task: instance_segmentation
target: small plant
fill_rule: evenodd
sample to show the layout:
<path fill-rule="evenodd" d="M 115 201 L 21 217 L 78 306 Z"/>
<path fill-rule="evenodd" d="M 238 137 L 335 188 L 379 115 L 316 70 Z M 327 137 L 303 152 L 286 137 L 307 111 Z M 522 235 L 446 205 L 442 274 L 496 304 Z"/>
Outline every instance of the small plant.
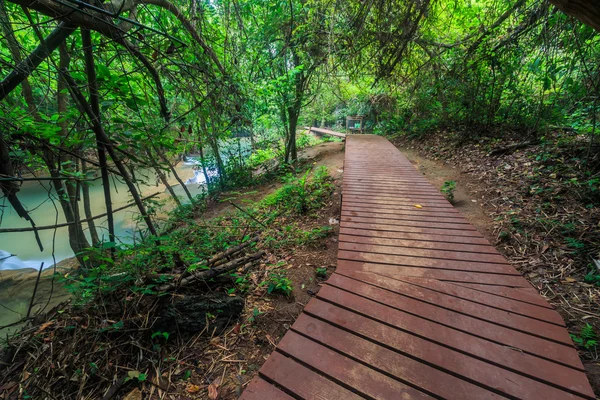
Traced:
<path fill-rule="evenodd" d="M 322 278 L 326 278 L 327 276 L 327 267 L 317 267 L 316 270 L 316 276 Z"/>
<path fill-rule="evenodd" d="M 566 240 L 565 241 L 567 245 L 567 246 L 577 250 L 581 249 L 585 247 L 585 244 L 574 238 L 568 237 L 564 239 Z"/>
<path fill-rule="evenodd" d="M 278 292 L 288 296 L 292 293 L 293 289 L 292 283 L 290 279 L 286 275 L 284 271 L 277 272 L 273 272 L 270 274 L 268 280 L 264 283 L 268 284 L 267 291 L 269 294 Z"/>
<path fill-rule="evenodd" d="M 441 191 L 448 200 L 452 203 L 454 203 L 454 192 L 456 188 L 456 181 L 445 181 L 441 189 Z"/>
<path fill-rule="evenodd" d="M 594 285 L 600 287 L 600 270 L 596 269 L 593 265 L 590 271 L 585 275 L 584 280 L 586 282 Z"/>
<path fill-rule="evenodd" d="M 590 324 L 586 324 L 580 331 L 579 335 L 572 334 L 570 335 L 574 343 L 578 346 L 587 350 L 591 350 L 596 348 L 598 344 L 597 339 L 597 335 L 594 329 Z"/>

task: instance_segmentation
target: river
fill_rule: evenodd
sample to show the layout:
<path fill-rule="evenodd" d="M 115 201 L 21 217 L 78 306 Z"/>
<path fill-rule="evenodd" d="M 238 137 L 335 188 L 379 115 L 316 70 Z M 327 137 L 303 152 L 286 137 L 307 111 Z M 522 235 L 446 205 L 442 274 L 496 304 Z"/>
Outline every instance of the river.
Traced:
<path fill-rule="evenodd" d="M 74 256 L 69 244 L 67 227 L 38 231 L 45 250 L 39 251 L 33 232 L 0 233 L 0 270 L 32 268 L 39 269 L 42 262 L 45 268 L 51 267 L 54 263 Z M 28 211 L 37 226 L 52 225 L 65 222 L 63 213 L 49 182 L 28 181 L 23 183 L 17 196 Z M 115 233 L 119 241 L 130 244 L 133 240 L 139 214 L 134 206 L 114 214 Z M 202 173 L 197 167 L 198 163 L 192 158 L 188 158 L 186 162 L 180 162 L 175 168 L 181 180 L 185 182 L 192 195 L 200 194 L 206 182 Z M 29 223 L 18 216 L 5 198 L 0 201 L 0 228 L 30 228 Z M 165 188 L 157 179 L 153 170 L 136 170 L 136 178 L 145 183 L 139 183 L 139 189 L 142 197 L 158 192 L 165 192 Z M 126 183 L 111 178 L 111 191 L 113 208 L 123 207 L 132 201 Z M 90 184 L 90 199 L 93 216 L 106 212 L 103 189 L 100 178 Z M 233 139 L 221 145 L 224 150 L 241 148 L 245 155 L 249 152 L 250 144 L 248 138 Z M 106 239 L 108 235 L 106 217 L 96 220 L 98 234 Z M 173 176 L 168 177 L 176 193 L 183 201 L 188 201 L 184 191 Z M 83 202 L 80 201 L 80 216 L 84 217 Z M 228 151 L 224 151 L 222 156 L 226 163 Z M 89 240 L 89 233 L 84 222 L 84 227 Z M 168 195 L 164 194 L 159 197 L 166 200 Z"/>

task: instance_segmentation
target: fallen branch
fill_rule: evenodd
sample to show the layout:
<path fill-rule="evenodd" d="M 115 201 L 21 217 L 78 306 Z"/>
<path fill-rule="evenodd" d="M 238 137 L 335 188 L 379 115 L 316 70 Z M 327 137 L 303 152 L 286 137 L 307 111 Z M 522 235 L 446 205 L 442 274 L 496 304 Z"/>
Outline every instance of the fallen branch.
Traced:
<path fill-rule="evenodd" d="M 530 141 L 523 142 L 506 146 L 502 147 L 496 148 L 490 151 L 489 155 L 492 156 L 501 155 L 509 153 L 519 149 L 525 148 L 538 143 L 538 142 L 534 140 L 530 140 Z"/>
<path fill-rule="evenodd" d="M 224 252 L 218 254 L 211 258 L 208 262 L 208 266 L 211 267 L 217 266 L 218 262 L 231 256 L 239 252 L 250 245 L 258 241 L 260 237 L 258 235 L 251 238 L 237 246 L 230 248 Z"/>
<path fill-rule="evenodd" d="M 187 286 L 196 281 L 201 280 L 206 281 L 224 273 L 235 269 L 239 267 L 255 261 L 261 258 L 266 253 L 262 250 L 253 254 L 236 259 L 211 269 L 198 271 L 193 272 L 190 276 L 183 279 L 179 282 L 162 285 L 156 288 L 157 291 L 162 292 L 169 291 L 181 287 Z"/>

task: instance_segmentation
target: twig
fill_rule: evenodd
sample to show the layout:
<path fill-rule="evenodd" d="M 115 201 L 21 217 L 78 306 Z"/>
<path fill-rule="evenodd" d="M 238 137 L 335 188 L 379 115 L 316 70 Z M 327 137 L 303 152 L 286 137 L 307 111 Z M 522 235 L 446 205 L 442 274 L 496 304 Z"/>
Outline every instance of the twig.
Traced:
<path fill-rule="evenodd" d="M 26 317 L 27 318 L 29 318 L 33 307 L 36 294 L 39 284 L 40 279 L 44 264 L 44 262 L 42 262 L 39 269 L 37 276 L 30 303 Z"/>

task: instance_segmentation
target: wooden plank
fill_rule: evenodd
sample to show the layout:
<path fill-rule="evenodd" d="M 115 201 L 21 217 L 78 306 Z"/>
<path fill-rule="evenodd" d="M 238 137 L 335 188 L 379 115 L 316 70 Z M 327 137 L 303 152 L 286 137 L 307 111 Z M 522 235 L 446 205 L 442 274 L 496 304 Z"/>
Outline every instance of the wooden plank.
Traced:
<path fill-rule="evenodd" d="M 356 222 L 375 224 L 402 226 L 447 229 L 477 232 L 474 227 L 469 224 L 465 224 L 454 222 L 444 222 L 446 221 L 439 222 L 423 221 L 399 219 L 378 218 L 378 216 L 366 217 L 351 216 L 341 215 L 341 221 Z"/>
<path fill-rule="evenodd" d="M 369 398 L 390 400 L 399 398 L 414 399 L 431 399 L 432 397 L 403 383 L 398 381 L 325 347 L 294 332 L 288 332 L 278 346 L 278 350 L 299 360 L 319 372 L 332 378 L 362 395 Z M 341 392 L 334 397 L 328 399 L 335 399 L 340 398 Z"/>
<path fill-rule="evenodd" d="M 395 278 L 401 276 L 408 276 L 420 278 L 436 279 L 449 282 L 474 283 L 485 285 L 490 285 L 512 287 L 526 287 L 530 285 L 521 275 L 503 275 L 484 273 L 477 271 L 466 271 L 416 267 L 409 266 L 405 267 L 392 264 L 378 264 L 345 260 L 339 260 L 337 268 L 341 271 L 348 269 L 374 273 Z"/>
<path fill-rule="evenodd" d="M 389 231 L 394 232 L 417 233 L 432 235 L 436 235 L 441 237 L 448 236 L 453 236 L 469 238 L 479 238 L 481 237 L 477 231 L 434 228 L 418 227 L 407 225 L 373 223 L 368 223 L 357 221 L 341 221 L 340 226 L 357 229 Z"/>
<path fill-rule="evenodd" d="M 448 218 L 436 215 L 437 214 L 427 215 L 424 216 L 416 213 L 406 214 L 387 214 L 378 212 L 374 214 L 373 210 L 369 211 L 362 211 L 350 210 L 342 208 L 341 217 L 358 218 L 362 218 L 395 221 L 404 221 L 427 222 L 451 224 L 464 225 L 468 226 L 471 230 L 475 229 L 465 219 L 457 216 Z"/>
<path fill-rule="evenodd" d="M 338 252 L 338 260 L 344 260 L 362 262 L 385 264 L 409 267 L 415 267 L 450 270 L 479 272 L 482 273 L 521 276 L 513 267 L 508 264 L 494 263 L 485 263 L 457 260 L 451 260 L 427 258 L 421 258 L 406 256 L 371 253 L 356 251 L 349 251 L 341 248 Z"/>
<path fill-rule="evenodd" d="M 494 364 L 504 369 L 506 374 L 510 371 L 531 383 L 538 379 L 542 381 L 547 385 L 557 385 L 563 388 L 579 392 L 584 395 L 590 395 L 585 376 L 582 372 L 515 350 L 508 346 L 504 346 L 461 331 L 455 330 L 427 320 L 364 298 L 348 292 L 325 285 L 318 293 L 318 298 L 333 304 L 340 305 L 349 310 L 385 323 L 391 325 L 412 335 L 417 335 L 431 343 L 435 343 L 467 354 L 474 358 Z M 423 345 L 430 346 L 429 342 Z"/>
<path fill-rule="evenodd" d="M 376 203 L 370 202 L 368 198 L 354 198 L 350 196 L 344 196 L 343 198 L 344 204 L 348 204 L 357 205 L 361 207 L 365 207 L 389 210 L 412 210 L 414 209 L 417 214 L 426 213 L 439 213 L 460 215 L 456 209 L 447 206 L 437 207 L 430 206 L 426 207 L 416 208 L 414 203 L 400 204 L 394 204 Z"/>
<path fill-rule="evenodd" d="M 340 234 L 344 235 L 360 236 L 370 238 L 393 240 L 402 239 L 425 242 L 457 244 L 482 245 L 489 245 L 488 241 L 481 237 L 474 237 L 454 236 L 434 234 L 425 234 L 409 232 L 403 232 L 394 230 L 390 230 L 383 226 L 383 229 L 373 229 L 363 228 L 364 224 L 357 224 L 345 223 L 340 228 Z"/>
<path fill-rule="evenodd" d="M 406 382 L 414 387 L 422 388 L 426 392 L 442 398 L 459 400 L 470 399 L 497 399 L 504 398 L 491 391 L 471 383 L 428 365 L 417 361 L 402 354 L 384 347 L 377 343 L 360 337 L 315 318 L 311 317 L 306 314 L 301 314 L 292 327 L 292 330 L 297 332 L 346 355 L 361 361 L 372 368 L 386 373 L 401 381 Z"/>
<path fill-rule="evenodd" d="M 417 220 L 425 220 L 444 221 L 451 222 L 455 221 L 461 223 L 469 223 L 461 214 L 435 211 L 429 210 L 422 212 L 413 206 L 411 208 L 403 208 L 405 209 L 396 208 L 390 209 L 376 208 L 378 218 L 398 219 L 411 218 L 417 218 Z M 357 216 L 362 216 L 373 215 L 374 207 L 368 207 L 350 204 L 343 204 L 341 209 L 342 211 L 342 215 Z"/>
<path fill-rule="evenodd" d="M 355 278 L 334 274 L 327 282 L 327 284 L 365 297 L 402 311 L 411 312 L 418 310 L 418 316 L 481 337 L 518 348 L 531 354 L 538 354 L 546 358 L 553 359 L 553 353 L 560 351 L 572 350 L 573 346 L 569 335 L 564 327 L 485 306 L 431 291 L 426 291 L 406 283 L 381 277 L 376 275 L 368 276 L 369 282 L 360 281 Z"/>
<path fill-rule="evenodd" d="M 391 218 L 399 216 L 411 216 L 427 218 L 437 218 L 441 220 L 448 221 L 457 220 L 464 221 L 465 219 L 461 214 L 454 212 L 428 210 L 423 211 L 417 209 L 413 206 L 397 207 L 390 208 L 376 207 L 378 217 L 385 218 Z M 345 202 L 341 206 L 342 213 L 372 213 L 375 207 L 365 206 L 364 204 Z"/>
<path fill-rule="evenodd" d="M 421 205 L 421 209 L 453 209 L 453 206 L 449 202 L 443 203 L 436 203 L 420 202 L 404 200 L 398 199 L 380 198 L 376 196 L 368 196 L 370 195 L 362 196 L 358 196 L 354 194 L 343 194 L 343 198 L 351 201 L 356 202 L 379 205 L 405 206 L 408 205 L 413 206 L 414 209 L 416 204 Z"/>
<path fill-rule="evenodd" d="M 429 197 L 427 198 L 423 196 L 407 194 L 402 195 L 398 195 L 376 192 L 378 191 L 363 191 L 342 189 L 343 196 L 350 196 L 359 198 L 362 197 L 372 198 L 377 200 L 381 200 L 385 201 L 390 200 L 398 203 L 407 202 L 420 204 L 423 206 L 428 205 L 433 206 L 446 205 L 452 207 L 452 205 L 443 197 Z"/>
<path fill-rule="evenodd" d="M 272 400 L 293 400 L 293 398 L 269 383 L 258 377 L 253 379 L 244 391 L 239 399 L 240 400 L 263 400 L 267 399 Z"/>
<path fill-rule="evenodd" d="M 545 383 L 540 382 L 500 366 L 495 358 L 485 359 L 475 358 L 470 355 L 414 334 L 407 330 L 398 329 L 395 316 L 385 317 L 383 322 L 379 319 L 380 315 L 375 316 L 375 319 L 341 308 L 334 304 L 312 299 L 305 308 L 306 313 L 329 323 L 339 328 L 351 331 L 415 359 L 420 360 L 438 369 L 448 372 L 493 391 L 506 394 L 519 399 L 575 399 L 580 397 Z M 576 381 L 568 381 L 564 383 L 576 389 L 576 392 L 583 391 L 583 397 L 593 399 L 591 389 L 585 385 L 585 373 L 574 371 L 580 373 L 576 377 Z M 519 352 L 511 351 L 515 354 L 510 356 L 519 358 Z M 464 347 L 468 347 L 470 342 L 466 342 Z M 510 351 L 507 347 L 506 352 Z"/>
<path fill-rule="evenodd" d="M 354 243 L 340 240 L 338 248 L 344 250 L 373 253 L 392 255 L 396 255 L 425 258 L 452 260 L 468 261 L 486 263 L 507 264 L 505 259 L 499 254 L 488 254 L 464 252 L 447 250 L 429 249 L 414 247 L 385 246 L 373 244 Z"/>
<path fill-rule="evenodd" d="M 338 238 L 339 242 L 360 243 L 375 245 L 388 246 L 398 248 L 404 247 L 408 248 L 419 249 L 446 250 L 450 251 L 455 250 L 459 252 L 465 252 L 487 254 L 500 254 L 490 245 L 478 245 L 453 243 L 418 240 L 397 239 L 378 237 L 351 235 L 345 234 L 340 234 Z M 362 233 L 363 231 L 358 231 Z"/>
<path fill-rule="evenodd" d="M 335 399 L 341 397 L 345 399 L 358 400 L 364 398 L 343 387 L 321 375 L 309 369 L 295 361 L 275 351 L 267 360 L 259 372 L 262 377 L 286 389 L 287 391 L 296 395 L 303 399 L 326 400 Z M 268 397 L 263 397 L 263 399 L 268 399 Z"/>

